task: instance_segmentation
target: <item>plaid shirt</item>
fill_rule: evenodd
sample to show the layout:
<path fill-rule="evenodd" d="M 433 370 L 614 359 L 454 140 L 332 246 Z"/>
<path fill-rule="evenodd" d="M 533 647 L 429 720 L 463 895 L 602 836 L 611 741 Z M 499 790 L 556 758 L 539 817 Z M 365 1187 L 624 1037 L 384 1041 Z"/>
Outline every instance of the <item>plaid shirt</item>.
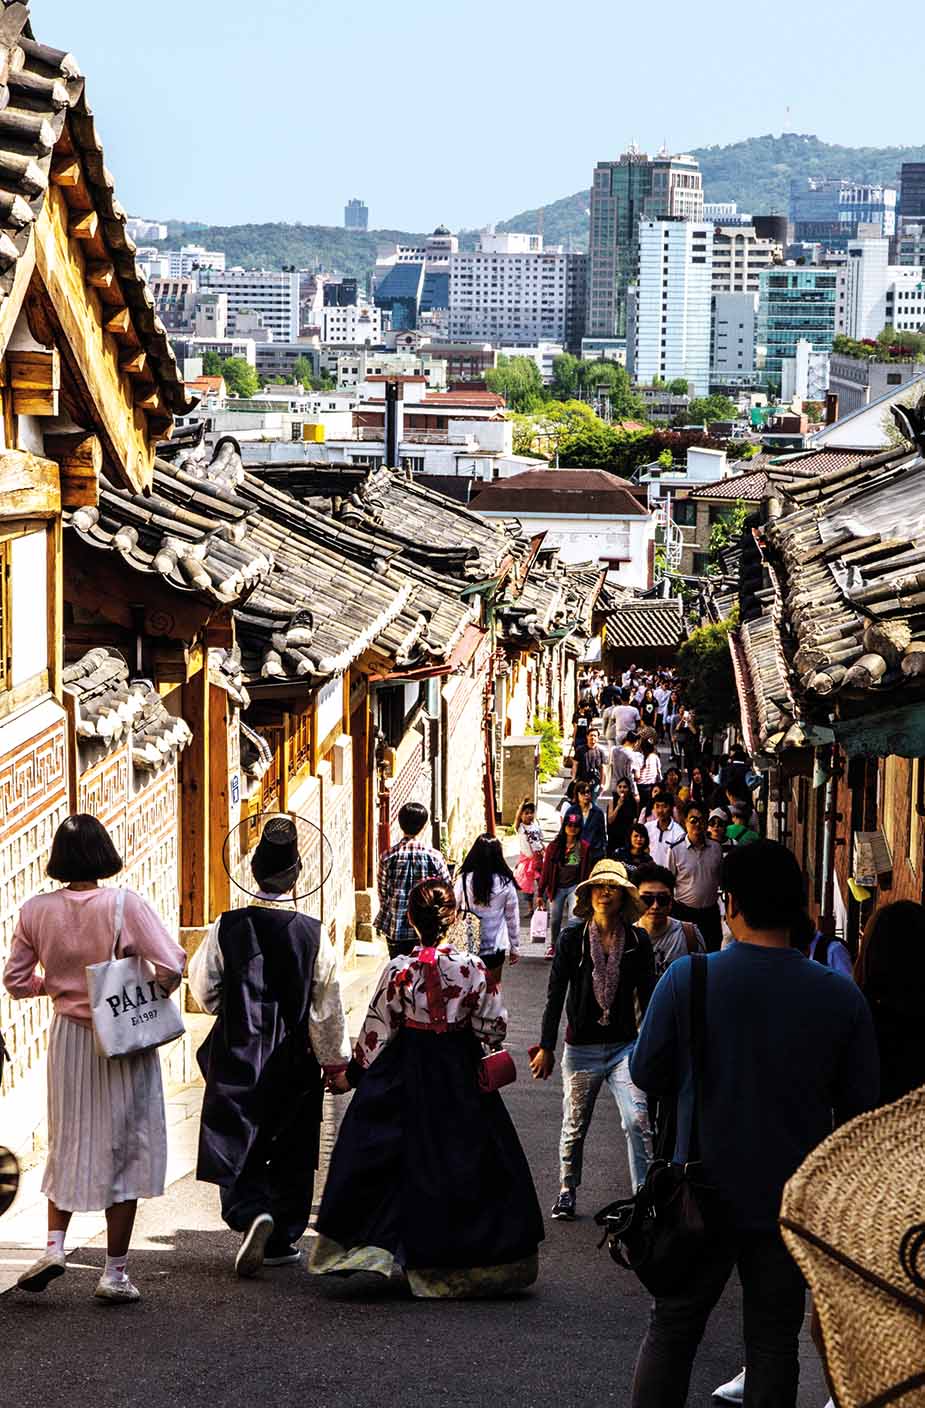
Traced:
<path fill-rule="evenodd" d="M 417 935 L 407 918 L 408 898 L 413 887 L 428 878 L 439 878 L 451 884 L 449 872 L 443 857 L 437 851 L 410 838 L 405 838 L 383 856 L 379 864 L 378 885 L 380 907 L 374 925 L 392 943 L 418 943 Z"/>

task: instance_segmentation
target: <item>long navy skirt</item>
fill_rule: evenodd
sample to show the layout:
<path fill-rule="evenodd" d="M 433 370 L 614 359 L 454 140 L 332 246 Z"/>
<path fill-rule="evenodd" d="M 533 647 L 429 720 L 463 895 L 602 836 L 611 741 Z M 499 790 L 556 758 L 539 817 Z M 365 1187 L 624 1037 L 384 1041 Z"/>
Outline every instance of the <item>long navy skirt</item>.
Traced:
<path fill-rule="evenodd" d="M 405 1270 L 414 1293 L 423 1296 L 490 1295 L 521 1288 L 536 1279 L 538 1245 L 544 1237 L 543 1222 L 527 1160 L 500 1094 L 483 1095 L 476 1084 L 481 1048 L 470 1028 L 440 1034 L 404 1028 L 362 1076 L 337 1138 L 317 1224 L 318 1236 L 310 1266 L 316 1273 L 373 1270 L 388 1275 L 396 1264 Z"/>

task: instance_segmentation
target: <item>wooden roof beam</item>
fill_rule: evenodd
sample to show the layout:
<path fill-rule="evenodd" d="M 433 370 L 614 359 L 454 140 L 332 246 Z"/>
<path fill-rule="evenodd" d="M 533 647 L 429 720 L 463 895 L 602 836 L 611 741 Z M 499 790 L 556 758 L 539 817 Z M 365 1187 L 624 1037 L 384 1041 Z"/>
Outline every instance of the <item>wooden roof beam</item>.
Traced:
<path fill-rule="evenodd" d="M 45 350 L 12 350 L 7 353 L 8 380 L 13 393 L 13 410 L 15 414 L 42 416 L 56 416 L 59 412 L 59 397 L 61 381 L 59 349 L 53 347 Z"/>
<path fill-rule="evenodd" d="M 69 225 L 69 233 L 72 238 L 83 241 L 93 240 L 97 233 L 99 225 L 99 218 L 96 210 L 91 210 L 71 218 Z"/>
<path fill-rule="evenodd" d="M 101 442 L 97 436 L 83 430 L 63 433 L 45 433 L 43 440 L 46 455 L 60 465 L 61 498 L 62 507 L 69 509 L 97 505 L 99 498 L 99 479 L 103 458 Z"/>
<path fill-rule="evenodd" d="M 92 287 L 102 290 L 107 290 L 112 287 L 115 276 L 115 269 L 112 263 L 105 261 L 88 261 L 85 269 L 87 281 Z"/>

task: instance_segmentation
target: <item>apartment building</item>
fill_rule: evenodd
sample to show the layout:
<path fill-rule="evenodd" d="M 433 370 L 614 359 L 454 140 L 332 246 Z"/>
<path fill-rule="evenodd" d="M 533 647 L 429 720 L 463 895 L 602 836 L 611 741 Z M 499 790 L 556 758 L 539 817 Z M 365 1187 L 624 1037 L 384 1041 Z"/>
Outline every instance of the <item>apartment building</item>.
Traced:
<path fill-rule="evenodd" d="M 228 302 L 228 334 L 234 336 L 238 331 L 238 316 L 245 312 L 259 314 L 264 327 L 272 332 L 274 340 L 296 341 L 299 336 L 300 275 L 295 271 L 283 271 L 201 268 L 197 276 L 200 289 L 226 293 Z"/>
<path fill-rule="evenodd" d="M 678 219 L 696 221 L 703 220 L 703 188 L 699 165 L 693 156 L 660 154 L 653 160 L 633 146 L 616 161 L 601 161 L 595 168 L 592 180 L 589 247 L 587 336 L 620 339 L 627 336 L 627 292 L 637 277 L 639 221 L 644 217 L 651 219 Z"/>
<path fill-rule="evenodd" d="M 830 358 L 828 391 L 838 397 L 839 419 L 872 403 L 900 387 L 917 380 L 925 374 L 925 363 L 912 360 L 901 362 L 865 358 L 836 353 Z"/>
<path fill-rule="evenodd" d="M 628 340 L 628 361 L 631 354 L 630 371 L 636 381 L 649 384 L 657 377 L 667 381 L 685 377 L 694 396 L 708 395 L 710 381 L 713 226 L 680 218 L 672 220 L 642 220 L 639 225 L 639 269 L 633 304 L 631 336 Z"/>
<path fill-rule="evenodd" d="M 448 318 L 449 338 L 488 339 L 497 346 L 534 345 L 544 342 L 564 344 L 580 316 L 575 301 L 583 295 L 586 256 L 543 250 L 541 236 L 484 233 L 476 252 L 456 252 L 449 260 Z"/>
<path fill-rule="evenodd" d="M 774 239 L 760 237 L 754 225 L 723 224 L 714 225 L 713 246 L 713 291 L 717 294 L 758 293 L 760 273 L 783 261 L 784 250 L 781 243 Z"/>

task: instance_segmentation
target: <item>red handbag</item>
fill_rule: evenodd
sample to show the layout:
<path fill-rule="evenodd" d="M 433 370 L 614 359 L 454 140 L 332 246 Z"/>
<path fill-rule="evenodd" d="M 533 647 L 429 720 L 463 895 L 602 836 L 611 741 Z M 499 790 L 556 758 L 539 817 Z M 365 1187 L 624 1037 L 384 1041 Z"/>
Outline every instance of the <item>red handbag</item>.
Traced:
<path fill-rule="evenodd" d="M 482 1093 L 491 1093 L 516 1081 L 517 1075 L 515 1063 L 509 1052 L 505 1050 L 498 1050 L 482 1058 L 478 1075 L 478 1085 Z"/>

